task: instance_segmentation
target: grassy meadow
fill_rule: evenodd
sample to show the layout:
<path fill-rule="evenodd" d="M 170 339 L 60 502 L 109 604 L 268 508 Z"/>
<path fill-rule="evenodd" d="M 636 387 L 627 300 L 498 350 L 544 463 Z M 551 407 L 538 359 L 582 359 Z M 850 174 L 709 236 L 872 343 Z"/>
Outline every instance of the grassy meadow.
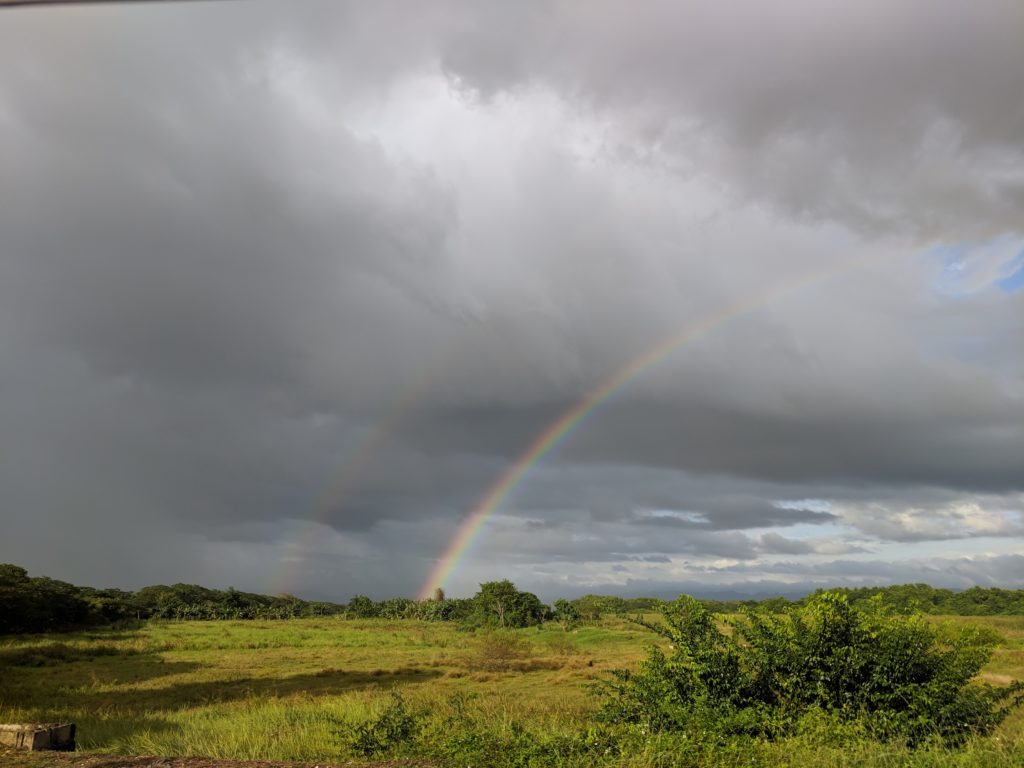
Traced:
<path fill-rule="evenodd" d="M 635 665 L 654 638 L 650 632 L 618 618 L 566 632 L 554 624 L 514 631 L 466 631 L 450 623 L 323 618 L 281 621 L 149 622 L 136 629 L 0 639 L 0 722 L 72 720 L 78 724 L 78 749 L 114 753 L 316 762 L 372 762 L 380 758 L 426 758 L 440 765 L 609 765 L 1024 766 L 1024 710 L 1013 713 L 994 735 L 953 751 L 938 745 L 915 750 L 879 742 L 827 722 L 779 742 L 665 736 L 601 726 L 593 718 L 599 702 L 586 686 L 612 669 Z M 982 675 L 996 683 L 1024 678 L 1024 616 L 934 619 L 982 624 L 996 629 L 1005 638 Z M 376 753 L 366 749 L 367 737 L 384 744 Z"/>

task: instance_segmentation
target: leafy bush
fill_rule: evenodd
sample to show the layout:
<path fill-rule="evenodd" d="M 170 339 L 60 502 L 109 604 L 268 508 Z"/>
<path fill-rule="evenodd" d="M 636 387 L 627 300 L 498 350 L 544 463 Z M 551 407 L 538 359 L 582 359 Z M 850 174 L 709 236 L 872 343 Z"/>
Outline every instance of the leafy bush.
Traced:
<path fill-rule="evenodd" d="M 412 616 L 415 610 L 416 602 L 407 598 L 399 598 L 386 599 L 377 604 L 377 615 L 382 618 L 389 619 L 399 619 Z"/>
<path fill-rule="evenodd" d="M 467 660 L 467 664 L 470 668 L 485 671 L 506 671 L 513 668 L 516 661 L 530 657 L 532 650 L 532 646 L 528 639 L 512 632 L 496 630 L 486 632 L 481 639 L 477 647 Z"/>
<path fill-rule="evenodd" d="M 353 618 L 374 618 L 380 616 L 380 606 L 370 598 L 364 595 L 354 595 L 348 603 L 346 610 L 346 616 Z"/>
<path fill-rule="evenodd" d="M 444 598 L 440 599 L 423 600 L 413 603 L 405 617 L 428 621 L 457 621 L 466 619 L 473 611 L 472 601 L 468 599 L 453 598 Z"/>
<path fill-rule="evenodd" d="M 346 744 L 352 752 L 361 756 L 367 757 L 392 751 L 402 746 L 411 744 L 415 739 L 421 727 L 420 717 L 409 710 L 401 694 L 394 690 L 391 701 L 377 717 L 367 722 L 351 726 L 345 736 Z"/>
<path fill-rule="evenodd" d="M 696 600 L 685 595 L 663 608 L 664 624 L 641 623 L 669 640 L 670 654 L 653 647 L 637 673 L 618 669 L 602 688 L 607 695 L 601 715 L 608 721 L 641 724 L 655 731 L 681 730 L 699 725 L 724 732 L 776 736 L 791 732 L 806 713 L 820 709 L 846 720 L 861 720 L 876 736 L 905 738 L 915 744 L 935 734 L 954 743 L 973 733 L 989 734 L 1024 697 L 1021 683 L 1001 687 L 983 686 L 969 682 L 989 659 L 998 637 L 977 627 L 935 628 L 920 617 L 889 614 L 877 601 L 861 609 L 852 608 L 844 595 L 822 592 L 803 606 L 781 615 L 753 611 L 733 624 L 731 635 L 722 632 L 709 612 Z"/>

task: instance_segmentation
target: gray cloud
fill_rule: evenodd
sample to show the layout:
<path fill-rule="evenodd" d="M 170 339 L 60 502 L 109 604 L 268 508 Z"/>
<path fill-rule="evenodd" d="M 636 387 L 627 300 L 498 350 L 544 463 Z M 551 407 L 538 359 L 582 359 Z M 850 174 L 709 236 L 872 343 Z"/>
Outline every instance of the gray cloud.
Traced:
<path fill-rule="evenodd" d="M 790 539 L 773 532 L 769 532 L 760 535 L 757 542 L 759 551 L 766 554 L 780 554 L 799 555 L 814 554 L 835 555 L 866 551 L 863 547 L 839 540 L 819 539 L 802 540 Z"/>
<path fill-rule="evenodd" d="M 870 2 L 826 11 L 798 1 L 768 8 L 755 2 L 718 7 L 654 0 L 638 8 L 609 3 L 592 6 L 525 4 L 504 12 L 500 28 L 485 10 L 451 35 L 444 53 L 446 66 L 468 86 L 489 94 L 535 81 L 549 83 L 597 109 L 625 113 L 625 139 L 655 161 L 666 158 L 689 173 L 710 169 L 742 193 L 770 201 L 789 215 L 832 218 L 872 231 L 891 230 L 925 236 L 984 237 L 1019 228 L 1018 214 L 1024 192 L 1020 135 L 1024 134 L 1024 114 L 1014 97 L 1017 75 L 1024 63 L 1014 32 L 1024 20 L 1020 7 L 1011 2 L 988 2 L 981 10 L 956 4 Z"/>
<path fill-rule="evenodd" d="M 452 583 L 457 591 L 507 573 L 546 594 L 593 585 L 750 584 L 892 579 L 995 583 L 1020 532 L 1024 445 L 1020 294 L 999 286 L 1024 246 L 1019 214 L 1024 195 L 1018 89 L 1020 8 L 992 0 L 983 9 L 866 3 L 826 14 L 801 2 L 721 8 L 651 1 L 642 10 L 552 3 L 241 3 L 8 11 L 0 35 L 0 456 L 0 510 L 20 536 L 0 545 L 0 557 L 58 577 L 128 586 L 186 579 L 329 596 L 413 593 L 461 521 L 562 414 L 647 355 L 648 364 L 581 422 L 514 487 Z M 650 350 L 685 331 L 688 341 L 656 362 Z M 940 573 L 938 562 L 954 562 L 956 580 Z M 873 572 L 856 555 L 891 564 Z M 974 559 L 950 560 L 959 545 Z"/>

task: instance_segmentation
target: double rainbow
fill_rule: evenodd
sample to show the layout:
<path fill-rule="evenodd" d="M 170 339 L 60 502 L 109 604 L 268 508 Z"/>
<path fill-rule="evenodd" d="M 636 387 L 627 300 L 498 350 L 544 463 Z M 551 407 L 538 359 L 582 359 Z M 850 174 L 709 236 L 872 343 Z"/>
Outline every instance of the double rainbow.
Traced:
<path fill-rule="evenodd" d="M 419 590 L 419 599 L 430 598 L 436 587 L 443 587 L 465 557 L 487 521 L 534 466 L 570 435 L 579 424 L 600 405 L 637 377 L 689 343 L 717 329 L 774 301 L 858 267 L 865 261 L 865 257 L 859 256 L 825 270 L 818 271 L 732 304 L 720 311 L 709 315 L 658 343 L 615 372 L 596 389 L 586 395 L 540 434 L 488 491 L 459 526 L 449 544 Z"/>
<path fill-rule="evenodd" d="M 358 478 L 371 463 L 390 439 L 429 386 L 439 366 L 424 367 L 403 385 L 396 398 L 377 425 L 356 441 L 314 504 L 312 519 L 296 521 L 297 528 L 285 545 L 285 556 L 278 559 L 278 567 L 271 572 L 267 584 L 267 593 L 274 594 L 286 592 L 294 582 L 293 564 L 303 562 L 305 555 L 314 544 L 317 536 L 322 535 L 321 526 L 328 524 L 332 514 L 344 501 L 358 483 Z"/>

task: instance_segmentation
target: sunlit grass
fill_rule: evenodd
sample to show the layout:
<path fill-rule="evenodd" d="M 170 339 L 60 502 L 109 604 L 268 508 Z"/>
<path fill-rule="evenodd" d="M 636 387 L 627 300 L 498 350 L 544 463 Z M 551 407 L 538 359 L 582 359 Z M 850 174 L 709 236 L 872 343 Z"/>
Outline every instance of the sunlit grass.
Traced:
<path fill-rule="evenodd" d="M 310 754 L 335 755 L 339 723 L 366 718 L 387 691 L 398 687 L 412 704 L 437 712 L 438 704 L 458 694 L 471 695 L 474 707 L 489 720 L 524 720 L 549 725 L 560 721 L 575 722 L 594 705 L 580 685 L 602 670 L 629 663 L 643 653 L 642 631 L 581 629 L 582 643 L 558 629 L 523 630 L 513 634 L 517 651 L 506 663 L 486 663 L 497 647 L 493 634 L 464 632 L 446 623 L 322 620 L 278 622 L 151 622 L 135 632 L 23 638 L 0 643 L 0 661 L 5 667 L 0 713 L 2 721 L 71 720 L 79 724 L 79 748 L 127 753 L 200 754 L 245 757 L 300 758 Z"/>
<path fill-rule="evenodd" d="M 470 717 L 475 726 L 500 735 L 522 729 L 547 736 L 579 734 L 590 726 L 597 703 L 584 686 L 610 669 L 636 664 L 653 635 L 619 618 L 567 634 L 553 625 L 502 635 L 466 632 L 446 623 L 325 618 L 274 622 L 152 622 L 135 630 L 17 638 L 0 641 L 0 721 L 76 721 L 81 749 L 126 754 L 196 755 L 242 759 L 337 761 L 353 758 L 343 737 L 346 728 L 379 714 L 395 689 L 423 719 L 428 734 L 441 734 L 461 717 Z M 964 750 L 926 749 L 912 752 L 867 741 L 832 744 L 821 734 L 737 748 L 736 764 L 839 766 L 1006 766 L 1023 764 L 1024 716 L 1018 710 L 990 738 L 971 742 Z M 1024 678 L 1024 617 L 948 618 L 995 628 L 1005 638 L 981 676 L 997 682 Z M 617 759 L 618 765 L 666 765 L 665 745 L 652 738 Z M 729 745 L 720 745 L 696 764 L 729 764 Z"/>

